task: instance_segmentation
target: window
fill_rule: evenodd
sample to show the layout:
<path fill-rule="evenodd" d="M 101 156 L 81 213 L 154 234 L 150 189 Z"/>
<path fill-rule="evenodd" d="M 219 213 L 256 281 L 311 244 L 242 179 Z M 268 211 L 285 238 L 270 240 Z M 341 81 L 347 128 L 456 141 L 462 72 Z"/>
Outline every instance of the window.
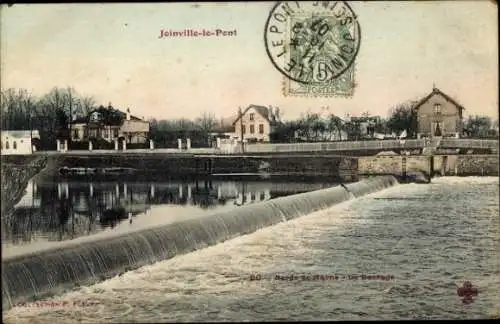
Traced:
<path fill-rule="evenodd" d="M 90 120 L 93 122 L 99 122 L 100 118 L 100 116 L 99 112 L 93 112 L 90 117 Z"/>
<path fill-rule="evenodd" d="M 242 125 L 242 133 L 245 134 L 246 132 L 246 125 Z"/>
<path fill-rule="evenodd" d="M 254 125 L 250 125 L 250 133 L 253 134 L 254 134 L 255 130 L 255 126 Z"/>
<path fill-rule="evenodd" d="M 260 134 L 264 134 L 264 126 L 265 125 L 261 124 L 259 126 L 259 132 Z"/>
<path fill-rule="evenodd" d="M 441 113 L 441 105 L 439 104 L 435 104 L 434 107 L 434 113 L 439 114 Z"/>
<path fill-rule="evenodd" d="M 118 128 L 116 128 L 113 130 L 113 134 L 115 138 L 117 138 L 119 134 L 119 132 Z"/>
<path fill-rule="evenodd" d="M 13 143 L 13 149 L 17 149 L 17 143 L 15 140 Z"/>
<path fill-rule="evenodd" d="M 9 143 L 7 140 L 5 144 L 6 149 L 9 149 L 10 148 Z"/>
<path fill-rule="evenodd" d="M 73 138 L 75 139 L 79 139 L 79 133 L 78 129 L 74 129 L 73 132 Z"/>
<path fill-rule="evenodd" d="M 253 121 L 254 119 L 254 113 L 250 113 L 249 117 L 250 121 Z"/>

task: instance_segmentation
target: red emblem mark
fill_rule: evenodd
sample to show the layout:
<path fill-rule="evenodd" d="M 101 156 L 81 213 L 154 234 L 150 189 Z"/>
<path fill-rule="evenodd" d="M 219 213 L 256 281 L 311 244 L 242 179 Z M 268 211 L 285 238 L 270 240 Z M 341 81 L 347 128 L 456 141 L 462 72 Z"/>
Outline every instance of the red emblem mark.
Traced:
<path fill-rule="evenodd" d="M 459 297 L 463 297 L 462 302 L 465 304 L 469 304 L 474 302 L 473 296 L 474 297 L 478 295 L 478 289 L 472 285 L 473 284 L 469 281 L 464 282 L 464 283 L 462 287 L 457 287 L 457 293 Z"/>

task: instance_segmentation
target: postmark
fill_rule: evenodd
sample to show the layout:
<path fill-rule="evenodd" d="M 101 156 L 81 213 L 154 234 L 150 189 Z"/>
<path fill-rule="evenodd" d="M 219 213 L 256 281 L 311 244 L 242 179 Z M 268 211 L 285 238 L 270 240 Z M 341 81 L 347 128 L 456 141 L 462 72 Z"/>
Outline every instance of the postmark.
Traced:
<path fill-rule="evenodd" d="M 347 95 L 351 94 L 352 90 L 342 88 L 346 86 L 354 87 L 354 62 L 360 47 L 360 27 L 355 14 L 348 4 L 342 1 L 316 1 L 314 2 L 278 2 L 271 11 L 267 20 L 264 34 L 266 50 L 272 63 L 289 81 L 289 86 L 284 87 L 287 95 L 304 94 L 311 93 L 320 86 L 323 90 L 324 96 L 336 93 Z M 297 84 L 315 86 L 305 89 Z M 317 94 L 321 95 L 321 91 Z"/>

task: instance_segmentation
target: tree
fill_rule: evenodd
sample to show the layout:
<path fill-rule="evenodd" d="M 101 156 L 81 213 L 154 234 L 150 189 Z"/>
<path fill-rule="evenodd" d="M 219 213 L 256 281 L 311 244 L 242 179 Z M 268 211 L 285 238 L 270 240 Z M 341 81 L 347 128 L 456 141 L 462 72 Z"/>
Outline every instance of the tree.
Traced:
<path fill-rule="evenodd" d="M 394 132 L 398 134 L 405 130 L 407 131 L 408 137 L 415 137 L 417 129 L 417 118 L 416 113 L 413 109 L 413 102 L 406 102 L 398 105 L 393 109 L 391 110 L 389 119 L 387 122 L 387 126 L 390 132 Z"/>
<path fill-rule="evenodd" d="M 311 140 L 316 139 L 319 131 L 325 127 L 319 121 L 320 118 L 318 114 L 314 114 L 309 111 L 299 120 L 300 127 L 299 130 L 299 136 L 305 137 L 307 141 Z"/>
<path fill-rule="evenodd" d="M 78 100 L 78 105 L 77 103 L 78 109 L 77 116 L 80 117 L 87 116 L 90 112 L 96 108 L 96 102 L 94 98 L 90 96 L 84 96 Z"/>
<path fill-rule="evenodd" d="M 387 124 L 388 120 L 384 118 L 379 118 L 375 123 L 374 128 L 374 132 L 378 133 L 383 134 L 387 133 L 389 130 Z"/>
<path fill-rule="evenodd" d="M 203 112 L 202 115 L 197 118 L 195 122 L 198 127 L 204 132 L 208 134 L 208 133 L 212 131 L 217 127 L 218 123 L 214 113 L 208 112 Z"/>
<path fill-rule="evenodd" d="M 314 134 L 314 140 L 318 141 L 324 139 L 322 138 L 324 134 L 327 130 L 327 128 L 326 124 L 323 119 L 316 115 L 316 116 L 311 126 L 310 126 Z"/>
<path fill-rule="evenodd" d="M 361 126 L 359 122 L 360 121 L 355 121 L 351 120 L 351 121 L 346 122 L 344 126 L 345 131 L 349 140 L 359 140 L 362 134 L 361 131 Z"/>
<path fill-rule="evenodd" d="M 275 129 L 270 135 L 270 137 L 271 141 L 276 142 L 290 142 L 295 140 L 295 135 L 296 133 L 300 128 L 301 127 L 298 121 L 287 121 L 282 123 L 278 126 Z"/>
<path fill-rule="evenodd" d="M 343 121 L 340 117 L 333 115 L 335 114 L 330 114 L 328 118 L 328 122 L 327 127 L 330 132 L 330 141 L 332 138 L 334 133 L 338 134 L 337 135 L 337 139 L 340 140 L 342 139 L 341 135 L 343 130 L 344 125 Z"/>
<path fill-rule="evenodd" d="M 491 136 L 492 122 L 491 118 L 487 116 L 481 116 L 475 115 L 477 116 L 469 116 L 469 117 L 465 124 L 465 131 L 469 137 L 474 137 L 478 138 Z"/>
<path fill-rule="evenodd" d="M 31 128 L 32 117 L 36 107 L 36 100 L 26 89 L 17 89 L 9 88 L 1 92 L 1 128 L 7 130 L 27 130 Z"/>

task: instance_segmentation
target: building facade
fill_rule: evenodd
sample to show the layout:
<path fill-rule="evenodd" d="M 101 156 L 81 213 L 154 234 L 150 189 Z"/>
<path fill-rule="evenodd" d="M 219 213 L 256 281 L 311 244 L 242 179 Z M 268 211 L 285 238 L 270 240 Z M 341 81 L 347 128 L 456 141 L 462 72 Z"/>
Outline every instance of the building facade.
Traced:
<path fill-rule="evenodd" d="M 438 89 L 434 87 L 432 92 L 428 95 L 420 100 L 413 108 L 417 117 L 417 137 L 454 137 L 458 138 L 462 132 L 463 112 L 465 108 L 456 101 Z"/>
<path fill-rule="evenodd" d="M 117 140 L 125 141 L 127 143 L 145 143 L 148 141 L 150 128 L 149 122 L 137 117 L 131 115 L 129 109 L 124 113 L 111 107 L 105 108 L 101 106 L 91 112 L 85 117 L 72 120 L 70 124 L 71 134 L 71 138 L 73 142 L 85 142 L 94 139 L 104 140 L 110 144 Z"/>
<path fill-rule="evenodd" d="M 1 155 L 22 155 L 31 154 L 36 151 L 36 142 L 40 140 L 40 136 L 38 130 L 18 130 L 14 131 L 0 131 L 0 149 Z"/>
<path fill-rule="evenodd" d="M 277 125 L 279 125 L 279 108 L 274 109 L 262 106 L 254 105 L 252 104 L 242 111 L 233 123 L 234 129 L 234 133 L 233 137 L 239 141 L 242 139 L 251 142 L 270 142 L 270 135 L 274 130 Z"/>

